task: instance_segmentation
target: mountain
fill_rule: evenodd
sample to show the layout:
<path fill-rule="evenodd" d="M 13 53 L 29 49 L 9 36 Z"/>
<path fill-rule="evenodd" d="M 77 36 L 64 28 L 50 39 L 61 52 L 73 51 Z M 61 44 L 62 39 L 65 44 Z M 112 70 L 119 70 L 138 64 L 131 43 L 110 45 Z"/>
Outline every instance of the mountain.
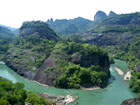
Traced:
<path fill-rule="evenodd" d="M 105 20 L 106 19 L 117 15 L 115 12 L 111 11 L 110 12 L 108 15 L 104 12 L 102 11 L 97 11 L 94 17 L 94 21 L 97 23 L 99 23 Z"/>
<path fill-rule="evenodd" d="M 110 12 L 108 16 L 109 17 L 116 16 L 117 14 L 115 12 L 111 11 Z"/>
<path fill-rule="evenodd" d="M 97 11 L 94 17 L 94 21 L 96 22 L 100 22 L 106 19 L 107 18 L 108 18 L 107 14 L 105 12 L 101 11 Z"/>
<path fill-rule="evenodd" d="M 37 35 L 42 38 L 46 38 L 50 40 L 58 40 L 58 37 L 55 32 L 51 29 L 47 23 L 40 21 L 34 21 L 28 22 L 29 21 L 25 22 L 24 22 L 20 29 L 20 35 L 23 37 L 33 35 Z"/>
<path fill-rule="evenodd" d="M 17 72 L 19 74 L 29 79 L 38 81 L 38 82 L 49 85 L 49 86 L 53 86 L 61 88 L 78 88 L 79 90 L 80 86 L 83 86 L 87 87 L 94 86 L 105 87 L 108 83 L 108 79 L 110 76 L 110 70 L 109 72 L 110 63 L 108 55 L 104 50 L 96 46 L 93 46 L 86 44 L 81 43 L 80 41 L 76 42 L 74 40 L 70 39 L 64 39 L 58 40 L 56 39 L 60 39 L 52 29 L 46 23 L 38 21 L 34 21 L 30 22 L 24 22 L 20 29 L 20 35 L 16 37 L 16 39 L 10 45 L 10 47 L 3 57 L 3 61 L 11 68 Z"/>
<path fill-rule="evenodd" d="M 91 20 L 85 19 L 81 17 L 77 17 L 79 18 L 72 19 L 66 20 L 68 19 L 56 19 L 54 22 L 53 19 L 48 20 L 47 22 L 54 31 L 59 35 L 65 36 L 70 35 L 71 35 L 79 33 L 86 32 L 89 28 L 93 26 L 94 24 Z"/>
<path fill-rule="evenodd" d="M 0 24 L 0 26 L 4 27 L 12 31 L 12 32 L 18 28 L 12 28 L 14 27 L 7 26 Z"/>
<path fill-rule="evenodd" d="M 140 68 L 139 69 L 140 65 L 140 14 L 139 12 L 135 12 L 137 13 L 123 14 L 114 16 L 107 19 L 106 19 L 99 24 L 91 30 L 88 32 L 83 34 L 82 37 L 84 41 L 84 42 L 88 43 L 92 45 L 95 45 L 106 48 L 107 51 L 115 58 L 124 60 L 129 63 L 128 69 L 133 70 L 132 76 L 130 82 L 130 86 L 131 90 L 137 93 L 140 93 L 140 87 L 139 89 L 140 81 L 140 72 L 139 74 Z"/>
<path fill-rule="evenodd" d="M 12 41 L 15 36 L 10 30 L 4 27 L 0 26 L 0 54 L 6 52 L 8 48 L 9 43 Z M 1 58 L 1 57 L 0 56 L 0 58 Z"/>
<path fill-rule="evenodd" d="M 102 21 L 110 17 L 111 15 L 111 17 L 116 15 L 116 13 L 112 11 L 111 10 L 109 16 L 105 15 L 107 14 L 102 11 L 98 11 L 95 15 L 94 17 L 94 21 L 93 21 L 79 17 L 72 19 L 66 20 L 68 19 L 56 19 L 54 22 L 53 18 L 49 19 L 48 20 L 47 22 L 50 26 L 58 35 L 63 36 L 73 35 L 80 34 L 86 32 L 96 25 L 97 24 Z"/>
<path fill-rule="evenodd" d="M 90 42 L 88 43 L 99 45 L 99 46 L 106 45 L 116 46 L 122 44 L 120 43 L 127 44 L 125 43 L 130 44 L 133 38 L 135 38 L 136 34 L 140 32 L 140 18 L 139 20 L 140 15 L 139 15 L 140 13 L 134 13 L 130 14 L 127 14 L 117 15 L 104 20 L 103 22 L 97 25 L 91 30 L 87 32 L 89 33 L 85 33 L 83 34 L 87 34 L 91 35 L 92 38 L 91 37 L 88 41 L 87 39 L 86 42 Z M 86 35 L 85 37 L 87 38 Z M 92 35 L 90 34 L 94 34 Z"/>
<path fill-rule="evenodd" d="M 8 29 L 14 33 L 15 35 L 19 34 L 19 29 L 18 28 L 14 28 L 9 26 L 7 26 L 0 24 L 0 26 L 4 27 Z"/>

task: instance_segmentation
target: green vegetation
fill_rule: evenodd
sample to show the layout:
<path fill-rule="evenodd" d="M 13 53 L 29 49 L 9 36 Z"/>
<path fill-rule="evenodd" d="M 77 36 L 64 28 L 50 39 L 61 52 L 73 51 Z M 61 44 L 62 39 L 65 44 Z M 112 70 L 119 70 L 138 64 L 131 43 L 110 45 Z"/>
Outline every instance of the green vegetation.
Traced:
<path fill-rule="evenodd" d="M 132 77 L 130 81 L 130 87 L 132 90 L 133 91 L 140 94 L 140 73 L 136 72 L 133 72 Z"/>
<path fill-rule="evenodd" d="M 51 26 L 52 30 L 53 28 L 54 30 L 58 35 L 65 36 L 77 34 L 82 33 L 88 31 L 88 29 L 90 29 L 93 25 L 94 27 L 94 22 L 90 21 L 90 20 L 79 17 L 77 18 L 68 20 L 64 19 L 58 20 L 58 19 L 54 21 L 53 20 L 53 19 L 47 21 L 47 23 Z"/>
<path fill-rule="evenodd" d="M 109 66 L 109 59 L 107 53 L 103 50 L 99 48 L 96 46 L 91 46 L 87 44 L 76 43 L 72 41 L 73 42 L 61 42 L 57 43 L 53 51 L 54 57 L 56 58 L 56 62 L 59 66 L 60 64 L 59 70 L 63 75 L 58 78 L 55 83 L 56 86 L 62 88 L 80 88 L 80 86 L 87 86 L 85 85 L 105 87 L 107 84 L 108 79 L 109 75 L 109 71 L 107 66 L 106 64 L 107 62 Z M 104 70 L 107 69 L 107 71 Z"/>
<path fill-rule="evenodd" d="M 53 40 L 57 41 L 58 39 L 58 37 L 55 32 L 51 29 L 47 23 L 40 21 L 35 21 L 27 22 L 29 21 L 25 22 L 24 22 L 20 29 L 20 35 L 23 36 L 28 36 L 34 34 L 39 35 L 39 37 L 48 39 L 49 40 Z"/>
<path fill-rule="evenodd" d="M 40 21 L 33 21 L 29 22 L 25 22 L 20 29 L 20 35 L 15 38 L 13 42 L 9 46 L 9 50 L 5 53 L 4 60 L 7 65 L 16 71 L 21 75 L 27 77 L 27 78 L 36 80 L 40 82 L 45 83 L 61 88 L 80 88 L 80 86 L 97 86 L 104 87 L 108 84 L 108 79 L 110 76 L 109 68 L 110 64 L 109 58 L 107 52 L 102 49 L 97 47 L 98 46 L 92 46 L 87 44 L 83 44 L 79 37 L 77 36 L 72 36 L 68 38 L 59 40 L 60 38 L 57 37 L 54 31 L 50 28 L 49 28 L 48 24 Z"/>
<path fill-rule="evenodd" d="M 66 69 L 64 75 L 59 77 L 56 82 L 56 86 L 60 88 L 80 88 L 81 84 L 83 86 L 88 86 L 88 85 L 92 86 L 96 86 L 105 87 L 107 85 L 108 77 L 107 73 L 106 73 L 103 71 L 97 66 L 92 65 L 90 68 L 84 68 L 79 66 L 81 65 L 70 64 L 72 65 L 67 65 L 69 66 L 65 67 Z"/>
<path fill-rule="evenodd" d="M 42 97 L 37 96 L 37 94 L 30 92 L 28 92 L 24 90 L 24 84 L 20 83 L 18 83 L 18 82 L 14 84 L 10 81 L 2 78 L 0 78 L 0 105 L 25 105 L 25 103 L 30 103 L 32 105 L 50 105 L 53 103 L 51 102 L 50 102 L 44 98 Z M 53 105 L 55 105 L 54 102 Z"/>
<path fill-rule="evenodd" d="M 113 17 L 109 18 L 105 20 L 101 23 L 99 24 L 90 31 L 90 33 L 94 33 L 96 34 L 89 37 L 91 38 L 85 41 L 85 42 L 93 44 L 103 47 L 105 47 L 106 51 L 110 53 L 108 54 L 113 57 L 110 58 L 114 58 L 124 60 L 129 63 L 129 64 L 128 68 L 133 71 L 133 73 L 130 84 L 130 88 L 135 92 L 139 92 L 140 87 L 139 84 L 139 77 L 137 72 L 140 71 L 140 69 L 138 68 L 140 64 L 140 42 L 140 13 L 136 12 L 138 13 L 127 14 L 117 15 Z M 85 39 L 87 39 L 86 36 Z M 84 40 L 84 37 L 83 38 Z M 111 62 L 111 59 L 110 60 Z"/>
<path fill-rule="evenodd" d="M 9 30 L 6 28 L 0 26 L 0 54 L 1 54 L 5 53 L 8 49 L 9 43 L 12 42 L 13 38 L 14 38 L 14 34 Z"/>
<path fill-rule="evenodd" d="M 31 36 L 27 36 L 23 37 L 17 36 L 13 43 L 14 44 L 10 44 L 10 48 L 7 52 L 5 59 L 8 59 L 7 63 L 11 63 L 8 61 L 12 60 L 13 66 L 15 69 L 16 70 L 20 68 L 21 66 L 21 65 L 25 67 L 23 69 L 27 71 L 29 70 L 33 70 L 35 73 L 38 67 L 39 68 L 41 64 L 42 64 L 45 59 L 49 57 L 52 50 L 53 50 L 53 46 L 54 47 L 56 42 L 52 41 L 53 40 L 48 40 L 44 38 L 39 38 L 39 36 L 37 35 L 29 35 Z"/>

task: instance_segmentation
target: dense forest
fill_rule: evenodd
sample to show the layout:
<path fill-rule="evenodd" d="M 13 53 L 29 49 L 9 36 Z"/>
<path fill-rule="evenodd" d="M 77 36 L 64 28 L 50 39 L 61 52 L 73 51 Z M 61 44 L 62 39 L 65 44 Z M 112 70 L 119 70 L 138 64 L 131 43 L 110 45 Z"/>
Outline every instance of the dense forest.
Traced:
<path fill-rule="evenodd" d="M 9 29 L 5 28 L 0 26 L 0 54 L 1 54 L 5 53 L 8 49 L 8 46 L 11 41 L 12 43 L 12 41 L 15 36 Z"/>
<path fill-rule="evenodd" d="M 24 90 L 24 84 L 20 83 L 18 83 L 18 82 L 14 84 L 10 81 L 6 79 L 2 78 L 0 78 L 0 105 L 23 105 L 27 104 L 36 105 L 53 105 L 51 104 L 55 105 L 55 103 L 50 102 L 44 98 L 40 96 L 37 95 L 37 94 Z"/>

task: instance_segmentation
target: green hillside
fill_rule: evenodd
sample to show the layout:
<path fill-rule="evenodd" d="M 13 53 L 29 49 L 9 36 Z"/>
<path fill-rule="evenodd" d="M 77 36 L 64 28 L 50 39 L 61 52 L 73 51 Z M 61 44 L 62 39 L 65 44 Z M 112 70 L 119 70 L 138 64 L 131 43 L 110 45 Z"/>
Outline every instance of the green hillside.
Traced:
<path fill-rule="evenodd" d="M 24 84 L 20 83 L 18 83 L 18 82 L 14 84 L 10 81 L 6 79 L 4 79 L 0 77 L 0 105 L 24 105 L 28 103 L 28 104 L 37 105 L 50 105 L 53 103 L 51 102 L 50 102 L 44 98 L 42 97 L 37 96 L 37 94 L 30 92 L 26 92 L 28 91 L 24 90 Z M 55 103 L 52 104 L 55 105 Z"/>
<path fill-rule="evenodd" d="M 8 48 L 9 43 L 12 41 L 15 36 L 10 30 L 4 27 L 1 27 L 0 25 L 0 54 L 2 54 L 6 52 Z"/>
<path fill-rule="evenodd" d="M 52 29 L 45 23 L 37 21 L 32 21 L 34 22 L 29 22 L 23 23 L 23 25 L 20 29 L 20 36 L 17 36 L 14 41 L 10 45 L 10 47 L 3 59 L 7 65 L 13 69 L 19 74 L 29 79 L 35 80 L 41 83 L 43 83 L 51 86 L 55 86 L 61 88 L 80 88 L 80 86 L 97 86 L 104 87 L 107 85 L 110 74 L 109 70 L 110 64 L 108 55 L 104 50 L 99 48 L 96 46 L 92 46 L 85 44 L 81 43 L 81 41 L 75 42 L 73 42 L 77 39 L 60 39 Z M 87 77 L 87 79 L 84 78 Z"/>
<path fill-rule="evenodd" d="M 59 35 L 65 36 L 72 35 L 88 31 L 88 29 L 92 27 L 94 24 L 95 23 L 90 20 L 86 19 L 85 19 L 81 17 L 77 17 L 79 18 L 72 19 L 66 20 L 68 19 L 56 19 L 54 22 L 53 19 L 47 21 L 47 22 L 54 31 Z"/>

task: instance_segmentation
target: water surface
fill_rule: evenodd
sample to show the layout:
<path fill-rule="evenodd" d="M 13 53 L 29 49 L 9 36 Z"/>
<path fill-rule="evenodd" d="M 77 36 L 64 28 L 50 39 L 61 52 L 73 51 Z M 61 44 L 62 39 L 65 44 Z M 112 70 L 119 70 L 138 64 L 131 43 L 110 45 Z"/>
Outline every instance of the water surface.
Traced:
<path fill-rule="evenodd" d="M 122 76 L 118 75 L 114 68 L 116 66 L 123 70 L 125 74 L 128 71 L 127 64 L 126 62 L 119 60 L 115 60 L 116 64 L 111 65 L 110 70 L 112 76 L 110 80 L 111 83 L 106 87 L 106 88 L 93 91 L 88 91 L 72 89 L 61 89 L 50 87 L 44 87 L 34 82 L 32 82 L 20 76 L 15 72 L 9 68 L 5 65 L 4 64 L 0 64 L 0 76 L 8 79 L 15 83 L 16 82 L 21 82 L 25 84 L 25 89 L 29 91 L 38 92 L 42 93 L 46 92 L 56 96 L 62 95 L 66 95 L 69 94 L 74 96 L 78 96 L 79 98 L 73 103 L 69 104 L 70 105 L 75 105 L 73 104 L 77 102 L 80 104 L 78 105 L 119 105 L 126 99 L 133 98 L 137 96 L 137 95 L 130 91 L 128 82 L 124 81 L 123 79 L 124 75 Z"/>

